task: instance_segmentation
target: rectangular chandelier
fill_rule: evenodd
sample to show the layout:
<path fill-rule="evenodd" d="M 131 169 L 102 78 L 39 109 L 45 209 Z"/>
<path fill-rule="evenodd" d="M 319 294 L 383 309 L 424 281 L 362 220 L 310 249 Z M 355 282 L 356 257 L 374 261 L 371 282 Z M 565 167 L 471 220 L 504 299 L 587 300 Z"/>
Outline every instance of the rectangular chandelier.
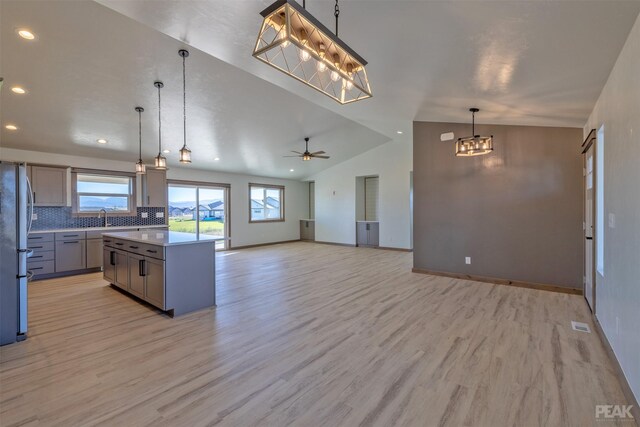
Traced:
<path fill-rule="evenodd" d="M 365 68 L 367 62 L 336 36 L 294 0 L 278 0 L 261 12 L 263 21 L 253 54 L 258 59 L 308 85 L 342 104 L 346 104 L 368 98 L 372 96 Z"/>

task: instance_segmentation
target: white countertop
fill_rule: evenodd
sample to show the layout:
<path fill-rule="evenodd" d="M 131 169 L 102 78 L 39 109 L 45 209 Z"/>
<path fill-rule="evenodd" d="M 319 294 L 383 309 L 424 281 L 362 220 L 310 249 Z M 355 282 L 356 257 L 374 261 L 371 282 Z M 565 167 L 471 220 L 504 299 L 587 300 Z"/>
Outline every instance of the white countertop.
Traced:
<path fill-rule="evenodd" d="M 214 243 L 219 240 L 224 240 L 224 238 L 205 235 L 198 236 L 194 233 L 188 233 L 168 231 L 137 231 L 111 232 L 103 233 L 103 236 L 110 237 L 161 246 L 168 246 L 188 244 L 210 243 Z"/>
<path fill-rule="evenodd" d="M 98 227 L 71 228 L 59 229 L 37 230 L 33 230 L 28 234 L 36 234 L 58 232 L 69 232 L 92 231 L 99 231 L 122 230 L 137 230 L 142 228 L 146 229 L 149 228 L 167 228 L 169 225 L 142 225 L 138 226 L 120 226 Z"/>

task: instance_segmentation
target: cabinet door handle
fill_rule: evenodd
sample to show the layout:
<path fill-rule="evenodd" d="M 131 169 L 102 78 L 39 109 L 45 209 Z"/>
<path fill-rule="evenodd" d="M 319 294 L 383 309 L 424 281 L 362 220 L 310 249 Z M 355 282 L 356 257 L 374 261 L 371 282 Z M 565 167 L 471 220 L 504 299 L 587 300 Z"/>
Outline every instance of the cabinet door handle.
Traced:
<path fill-rule="evenodd" d="M 370 224 L 366 224 L 366 230 L 369 231 L 370 229 Z"/>
<path fill-rule="evenodd" d="M 115 265 L 115 253 L 114 251 L 110 251 L 110 265 Z"/>
<path fill-rule="evenodd" d="M 44 238 L 40 236 L 33 236 L 28 238 L 30 240 L 38 240 Z"/>
<path fill-rule="evenodd" d="M 63 235 L 63 237 L 78 237 L 78 235 L 76 234 L 73 234 L 69 235 Z"/>
<path fill-rule="evenodd" d="M 123 246 L 125 244 L 117 242 L 115 244 L 119 246 Z"/>
<path fill-rule="evenodd" d="M 151 253 L 155 253 L 154 254 L 158 252 L 155 250 L 147 250 L 147 252 Z"/>
<path fill-rule="evenodd" d="M 39 249 L 43 248 L 43 246 L 33 246 L 29 249 Z"/>
<path fill-rule="evenodd" d="M 145 261 L 146 260 L 143 259 L 139 260 L 139 276 L 143 277 L 146 275 L 145 268 Z"/>
<path fill-rule="evenodd" d="M 34 256 L 36 255 L 32 256 L 29 258 L 34 259 L 43 258 L 43 256 Z"/>
<path fill-rule="evenodd" d="M 63 244 L 74 244 L 79 243 L 79 241 L 64 241 Z"/>
<path fill-rule="evenodd" d="M 136 246 L 129 246 L 130 249 L 137 249 L 140 247 Z"/>
<path fill-rule="evenodd" d="M 42 267 L 32 267 L 31 270 L 41 270 L 44 268 Z"/>
<path fill-rule="evenodd" d="M 36 193 L 34 190 L 33 195 L 33 202 L 35 205 L 36 201 Z"/>

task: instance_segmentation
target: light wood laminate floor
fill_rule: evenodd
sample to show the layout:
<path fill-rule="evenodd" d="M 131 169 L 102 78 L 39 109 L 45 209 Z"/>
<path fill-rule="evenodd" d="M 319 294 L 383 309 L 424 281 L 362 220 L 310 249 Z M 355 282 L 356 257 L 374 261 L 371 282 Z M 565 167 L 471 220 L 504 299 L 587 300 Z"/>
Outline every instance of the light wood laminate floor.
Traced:
<path fill-rule="evenodd" d="M 583 297 L 411 273 L 412 254 L 402 252 L 333 246 L 299 242 L 217 254 L 218 307 L 172 319 L 110 287 L 96 274 L 37 282 L 29 285 L 30 332 L 28 341 L 0 348 L 0 425 L 67 426 L 186 426 L 215 425 L 238 426 L 543 426 L 603 426 L 594 418 L 595 404 L 622 404 L 626 402 L 599 336 L 570 330 L 571 319 L 592 324 Z"/>

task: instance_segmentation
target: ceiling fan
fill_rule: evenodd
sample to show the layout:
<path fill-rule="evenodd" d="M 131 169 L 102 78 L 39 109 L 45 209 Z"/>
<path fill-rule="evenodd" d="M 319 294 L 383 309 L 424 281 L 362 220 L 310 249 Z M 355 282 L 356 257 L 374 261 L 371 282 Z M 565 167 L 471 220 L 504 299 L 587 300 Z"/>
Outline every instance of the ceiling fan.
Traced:
<path fill-rule="evenodd" d="M 310 154 L 308 147 L 309 137 L 305 137 L 305 152 L 301 153 L 296 151 L 291 151 L 297 155 L 293 156 L 282 156 L 285 157 L 300 157 L 304 161 L 308 161 L 313 158 L 324 159 L 329 159 L 331 156 L 325 156 L 325 151 L 318 151 Z"/>

